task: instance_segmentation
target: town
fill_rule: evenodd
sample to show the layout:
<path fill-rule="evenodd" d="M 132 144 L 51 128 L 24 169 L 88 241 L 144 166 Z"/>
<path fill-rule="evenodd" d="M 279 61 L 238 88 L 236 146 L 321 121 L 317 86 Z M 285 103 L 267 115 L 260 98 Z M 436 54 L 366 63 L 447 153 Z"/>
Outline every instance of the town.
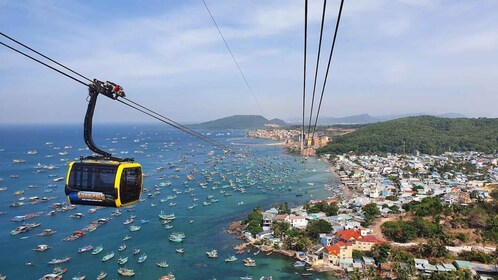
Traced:
<path fill-rule="evenodd" d="M 295 266 L 304 266 L 311 270 L 332 272 L 337 275 L 346 275 L 354 279 L 376 279 L 375 277 L 398 279 L 447 279 L 453 277 L 460 279 L 494 279 L 498 274 L 497 260 L 498 224 L 497 206 L 498 190 L 498 155 L 473 152 L 448 152 L 441 155 L 426 155 L 415 151 L 411 154 L 401 155 L 386 154 L 382 155 L 358 155 L 351 153 L 333 156 L 328 154 L 322 155 L 322 159 L 329 162 L 331 171 L 335 173 L 341 184 L 336 188 L 326 184 L 322 187 L 331 192 L 331 197 L 321 200 L 310 200 L 307 204 L 289 208 L 286 202 L 266 210 L 256 208 L 248 217 L 247 227 L 243 234 L 245 239 L 251 244 L 266 252 L 278 252 L 297 259 Z M 295 132 L 274 132 L 266 134 L 258 132 L 259 137 L 281 140 L 295 138 Z"/>

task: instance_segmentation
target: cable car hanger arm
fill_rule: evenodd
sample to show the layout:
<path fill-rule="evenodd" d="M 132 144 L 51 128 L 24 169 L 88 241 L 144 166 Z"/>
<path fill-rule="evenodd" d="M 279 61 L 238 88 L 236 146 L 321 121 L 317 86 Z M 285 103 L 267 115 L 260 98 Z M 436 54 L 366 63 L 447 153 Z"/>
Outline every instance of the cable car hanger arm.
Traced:
<path fill-rule="evenodd" d="M 122 87 L 118 85 L 108 81 L 104 83 L 96 79 L 94 79 L 92 83 L 88 85 L 89 91 L 89 101 L 85 117 L 84 124 L 84 140 L 86 144 L 91 151 L 100 155 L 96 157 L 94 156 L 89 156 L 81 159 L 105 159 L 119 161 L 134 161 L 130 158 L 125 158 L 125 159 L 114 157 L 109 153 L 102 150 L 95 145 L 92 135 L 92 131 L 93 117 L 97 100 L 99 94 L 102 94 L 116 101 L 118 97 L 126 97 Z"/>

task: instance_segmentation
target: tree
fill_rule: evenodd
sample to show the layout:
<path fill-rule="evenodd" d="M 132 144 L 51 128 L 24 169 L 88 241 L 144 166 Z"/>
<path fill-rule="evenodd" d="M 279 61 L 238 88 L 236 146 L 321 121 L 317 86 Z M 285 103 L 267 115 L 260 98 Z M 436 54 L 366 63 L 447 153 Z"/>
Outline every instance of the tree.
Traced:
<path fill-rule="evenodd" d="M 331 224 L 324 220 L 313 220 L 308 223 L 308 224 L 306 228 L 307 235 L 311 238 L 316 238 L 318 237 L 320 233 L 330 233 L 332 229 L 332 228 Z"/>
<path fill-rule="evenodd" d="M 485 210 L 479 207 L 474 207 L 469 213 L 468 218 L 468 222 L 470 226 L 478 228 L 483 228 L 487 226 L 487 215 Z"/>
<path fill-rule="evenodd" d="M 290 225 L 288 222 L 282 221 L 274 221 L 272 225 L 273 235 L 278 238 L 282 240 L 285 235 L 285 234 L 290 227 Z"/>
<path fill-rule="evenodd" d="M 261 226 L 263 216 L 262 213 L 262 209 L 258 206 L 251 211 L 251 213 L 249 213 L 246 221 L 247 225 L 247 229 L 251 234 L 255 235 L 263 231 L 262 227 Z"/>
<path fill-rule="evenodd" d="M 380 215 L 380 212 L 375 203 L 370 203 L 362 207 L 363 215 L 365 216 L 365 220 L 363 224 L 366 226 L 370 225 L 374 219 Z"/>

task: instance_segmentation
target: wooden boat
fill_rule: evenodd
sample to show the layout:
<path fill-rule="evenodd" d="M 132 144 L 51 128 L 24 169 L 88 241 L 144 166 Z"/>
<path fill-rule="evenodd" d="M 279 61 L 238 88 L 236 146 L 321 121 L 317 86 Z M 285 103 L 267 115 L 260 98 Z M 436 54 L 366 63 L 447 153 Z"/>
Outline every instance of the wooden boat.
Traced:
<path fill-rule="evenodd" d="M 104 279 L 107 275 L 107 273 L 102 271 L 103 272 L 99 272 L 101 273 L 97 276 L 97 278 L 95 279 L 100 280 Z"/>
<path fill-rule="evenodd" d="M 122 265 L 126 263 L 128 261 L 128 257 L 120 257 L 118 260 L 118 264 Z"/>
<path fill-rule="evenodd" d="M 147 260 L 147 256 L 145 253 L 143 254 L 139 257 L 138 263 L 142 263 L 145 262 L 146 258 Z"/>
<path fill-rule="evenodd" d="M 157 266 L 162 268 L 166 268 L 170 266 L 169 265 L 166 261 L 161 261 L 163 262 L 156 263 Z"/>
<path fill-rule="evenodd" d="M 34 249 L 32 249 L 38 252 L 42 252 L 45 251 L 50 248 L 52 248 L 45 244 L 40 244 Z"/>
<path fill-rule="evenodd" d="M 113 258 L 115 254 L 113 253 L 115 252 L 112 252 L 107 254 L 102 258 L 102 262 L 105 262 Z"/>
<path fill-rule="evenodd" d="M 118 273 L 123 276 L 127 276 L 130 277 L 135 275 L 134 271 L 132 269 L 128 269 L 123 267 L 118 269 Z"/>
<path fill-rule="evenodd" d="M 48 262 L 48 264 L 58 264 L 66 262 L 70 260 L 72 258 L 68 256 L 64 257 L 66 258 L 59 259 L 55 259 L 55 258 Z"/>

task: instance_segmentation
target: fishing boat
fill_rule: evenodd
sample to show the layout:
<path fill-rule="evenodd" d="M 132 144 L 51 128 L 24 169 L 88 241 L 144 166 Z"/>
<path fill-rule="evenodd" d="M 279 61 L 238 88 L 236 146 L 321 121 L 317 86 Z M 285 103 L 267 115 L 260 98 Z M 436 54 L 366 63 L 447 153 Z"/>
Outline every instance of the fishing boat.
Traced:
<path fill-rule="evenodd" d="M 132 226 L 131 225 L 129 229 L 132 233 L 133 232 L 137 231 L 141 229 L 141 226 L 137 226 L 133 225 Z"/>
<path fill-rule="evenodd" d="M 261 276 L 260 280 L 272 280 L 273 279 L 272 276 Z"/>
<path fill-rule="evenodd" d="M 173 226 L 168 224 L 167 223 L 164 227 L 165 229 L 169 229 L 173 228 Z"/>
<path fill-rule="evenodd" d="M 113 258 L 115 254 L 113 253 L 115 252 L 112 252 L 107 254 L 102 258 L 102 262 L 105 262 Z"/>
<path fill-rule="evenodd" d="M 123 244 L 119 246 L 118 251 L 122 251 L 126 249 L 127 247 L 127 245 L 125 244 Z"/>
<path fill-rule="evenodd" d="M 42 278 L 38 279 L 41 280 L 60 280 L 62 279 L 62 275 L 57 274 L 53 273 L 52 273 L 44 275 Z M 1 278 L 0 279 L 0 280 L 4 280 L 7 278 L 5 277 Z"/>
<path fill-rule="evenodd" d="M 123 267 L 118 269 L 118 273 L 123 276 L 127 276 L 130 277 L 135 275 L 134 271 L 132 269 L 128 269 Z"/>
<path fill-rule="evenodd" d="M 122 213 L 117 209 L 115 210 L 111 213 L 111 216 L 120 216 Z"/>
<path fill-rule="evenodd" d="M 128 257 L 120 257 L 118 260 L 118 264 L 122 265 L 126 263 L 128 261 Z"/>
<path fill-rule="evenodd" d="M 66 262 L 70 260 L 72 258 L 68 256 L 64 257 L 66 258 L 59 259 L 55 259 L 55 258 L 48 262 L 48 264 L 58 264 Z"/>
<path fill-rule="evenodd" d="M 176 252 L 181 254 L 185 253 L 185 250 L 183 248 L 179 248 L 175 250 Z"/>
<path fill-rule="evenodd" d="M 169 240 L 173 242 L 181 242 L 183 241 L 183 237 L 180 236 L 175 234 L 171 234 L 169 237 Z"/>
<path fill-rule="evenodd" d="M 104 279 L 107 275 L 107 273 L 102 271 L 103 272 L 99 272 L 101 273 L 97 276 L 97 278 L 95 279 L 100 280 Z"/>
<path fill-rule="evenodd" d="M 134 219 L 133 218 L 129 218 L 127 219 L 122 223 L 125 225 L 126 225 L 130 224 L 134 222 Z"/>
<path fill-rule="evenodd" d="M 178 203 L 170 202 L 168 206 L 173 207 L 171 206 L 176 206 L 177 204 Z"/>
<path fill-rule="evenodd" d="M 134 255 L 138 255 L 136 254 L 140 253 L 140 249 L 139 248 L 135 248 L 132 253 Z"/>
<path fill-rule="evenodd" d="M 71 279 L 73 280 L 83 280 L 87 277 L 83 275 L 84 276 L 76 276 Z"/>
<path fill-rule="evenodd" d="M 174 220 L 176 218 L 174 213 L 170 214 L 164 214 L 162 210 L 160 214 L 159 213 L 159 218 L 163 220 Z"/>
<path fill-rule="evenodd" d="M 252 280 L 252 276 L 244 276 L 239 278 L 242 280 Z"/>
<path fill-rule="evenodd" d="M 99 246 L 93 249 L 92 253 L 90 254 L 94 255 L 99 254 L 101 251 L 102 253 L 103 247 L 102 245 Z"/>
<path fill-rule="evenodd" d="M 197 204 L 193 204 L 187 207 L 189 208 L 186 209 L 190 210 L 198 206 Z"/>
<path fill-rule="evenodd" d="M 144 224 L 149 223 L 149 220 L 146 220 L 142 219 L 141 222 L 141 224 Z"/>
<path fill-rule="evenodd" d="M 293 263 L 293 267 L 304 267 L 306 264 L 306 262 L 301 261 L 297 261 Z"/>
<path fill-rule="evenodd" d="M 237 257 L 233 255 L 225 259 L 225 262 L 232 262 L 237 261 Z"/>
<path fill-rule="evenodd" d="M 163 276 L 158 280 L 175 280 L 175 276 L 170 272 L 170 273 L 164 276 Z"/>
<path fill-rule="evenodd" d="M 147 256 L 144 252 L 139 258 L 138 263 L 142 263 L 145 262 L 146 258 L 147 260 Z"/>
<path fill-rule="evenodd" d="M 50 248 L 52 248 L 45 244 L 40 244 L 34 249 L 33 249 L 34 251 L 41 252 L 48 250 Z"/>
<path fill-rule="evenodd" d="M 49 236 L 54 234 L 55 233 L 57 232 L 49 228 L 44 230 L 43 231 L 43 232 L 36 235 L 41 236 Z"/>
<path fill-rule="evenodd" d="M 131 239 L 131 237 L 127 235 L 123 238 L 123 242 L 124 241 Z"/>
<path fill-rule="evenodd" d="M 216 258 L 218 257 L 217 252 L 217 250 L 214 250 L 214 249 L 208 252 L 205 253 L 207 254 L 209 258 Z"/>
<path fill-rule="evenodd" d="M 166 261 L 161 261 L 163 262 L 156 263 L 157 266 L 162 268 L 166 268 L 170 266 L 169 265 Z"/>
<path fill-rule="evenodd" d="M 244 266 L 250 267 L 254 267 L 256 266 L 256 262 L 255 260 L 250 258 L 247 258 L 243 260 Z"/>

